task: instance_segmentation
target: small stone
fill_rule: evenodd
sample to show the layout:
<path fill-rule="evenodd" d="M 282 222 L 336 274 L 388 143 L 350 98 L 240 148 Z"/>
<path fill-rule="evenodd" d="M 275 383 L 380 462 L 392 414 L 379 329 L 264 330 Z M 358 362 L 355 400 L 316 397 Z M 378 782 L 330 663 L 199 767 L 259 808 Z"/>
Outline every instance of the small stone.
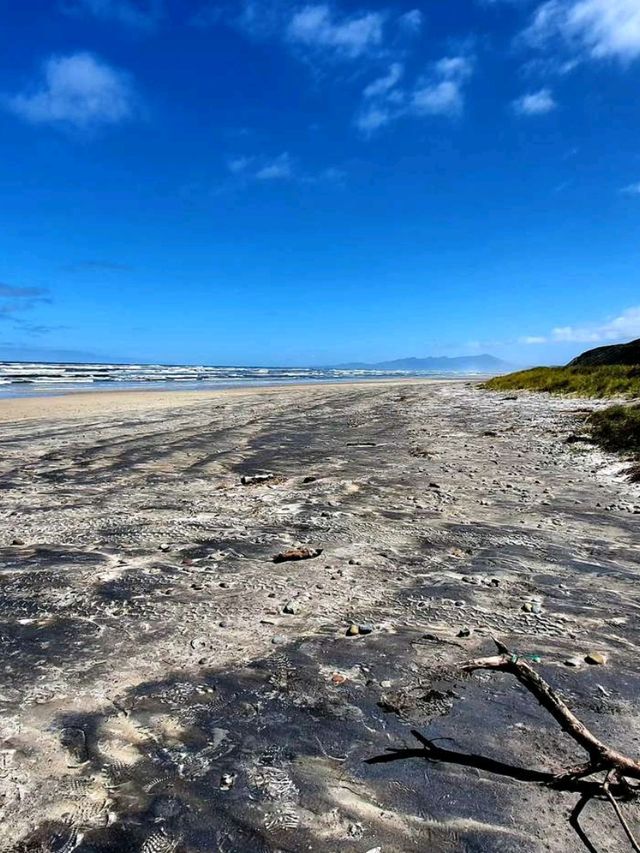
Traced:
<path fill-rule="evenodd" d="M 347 635 L 350 636 L 355 636 L 359 635 L 359 626 L 355 624 L 351 624 L 347 630 Z"/>
<path fill-rule="evenodd" d="M 229 791 L 235 785 L 236 777 L 236 773 L 224 773 L 221 777 L 220 785 L 219 787 L 221 791 Z"/>
<path fill-rule="evenodd" d="M 365 623 L 358 626 L 359 633 L 362 635 L 367 635 L 372 633 L 374 629 L 372 624 Z"/>
<path fill-rule="evenodd" d="M 19 538 L 14 538 L 16 539 L 13 539 L 11 544 L 14 546 L 23 546 L 25 545 L 25 541 Z"/>
<path fill-rule="evenodd" d="M 331 679 L 332 683 L 338 685 L 345 683 L 347 681 L 347 677 L 340 673 L 334 673 Z"/>
<path fill-rule="evenodd" d="M 602 652 L 592 651 L 585 656 L 585 660 L 588 664 L 593 665 L 602 665 L 606 664 L 607 660 L 606 656 Z"/>
<path fill-rule="evenodd" d="M 466 602 L 462 600 L 459 600 L 455 601 L 455 606 L 460 608 L 464 608 L 466 606 Z"/>
<path fill-rule="evenodd" d="M 392 686 L 392 682 L 388 680 L 386 680 L 380 682 L 380 686 L 384 689 L 390 689 Z"/>
<path fill-rule="evenodd" d="M 464 627 L 459 630 L 459 631 L 457 635 L 458 637 L 463 638 L 471 636 L 472 630 L 468 627 Z"/>
<path fill-rule="evenodd" d="M 272 644 L 277 646 L 286 644 L 288 642 L 288 638 L 286 636 L 282 635 L 275 635 L 272 639 Z"/>
<path fill-rule="evenodd" d="M 579 667 L 583 665 L 584 659 L 576 656 L 576 657 L 569 658 L 564 661 L 564 665 L 572 667 Z"/>
<path fill-rule="evenodd" d="M 170 551 L 171 549 L 171 545 L 167 543 L 163 543 L 158 546 L 158 547 L 160 551 L 165 552 L 165 553 Z"/>
<path fill-rule="evenodd" d="M 292 615 L 297 615 L 300 611 L 300 603 L 295 600 L 291 600 L 284 606 L 283 611 L 285 614 Z"/>

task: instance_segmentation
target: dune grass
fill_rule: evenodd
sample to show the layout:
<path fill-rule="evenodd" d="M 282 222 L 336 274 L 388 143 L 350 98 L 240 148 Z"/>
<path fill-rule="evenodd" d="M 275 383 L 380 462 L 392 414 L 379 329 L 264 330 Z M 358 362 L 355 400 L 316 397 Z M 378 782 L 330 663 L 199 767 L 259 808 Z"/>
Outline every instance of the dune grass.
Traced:
<path fill-rule="evenodd" d="M 594 413 L 588 418 L 588 425 L 592 436 L 605 450 L 629 452 L 640 454 L 640 405 L 629 406 L 617 405 Z"/>
<path fill-rule="evenodd" d="M 482 386 L 489 390 L 500 391 L 509 391 L 526 390 L 599 398 L 616 397 L 640 397 L 640 366 L 617 366 L 577 367 L 538 367 L 492 378 Z"/>

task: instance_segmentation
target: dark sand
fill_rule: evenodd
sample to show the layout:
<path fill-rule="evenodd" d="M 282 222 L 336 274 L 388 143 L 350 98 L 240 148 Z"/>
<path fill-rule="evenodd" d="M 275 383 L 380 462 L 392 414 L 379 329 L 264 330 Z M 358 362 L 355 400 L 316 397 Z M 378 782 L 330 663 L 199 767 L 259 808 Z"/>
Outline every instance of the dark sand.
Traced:
<path fill-rule="evenodd" d="M 492 634 L 520 654 L 541 654 L 540 671 L 599 736 L 635 756 L 639 755 L 640 488 L 624 481 L 621 464 L 567 437 L 580 428 L 580 410 L 597 404 L 522 395 L 515 400 L 462 384 L 407 383 L 269 390 L 140 401 L 140 395 L 84 395 L 65 402 L 4 401 L 0 406 L 0 633 L 3 649 L 0 683 L 0 850 L 47 853 L 326 851 L 393 853 L 452 851 L 573 853 L 587 849 L 567 818 L 579 798 L 465 765 L 429 762 L 420 757 L 373 765 L 363 763 L 391 747 L 415 747 L 412 726 L 451 750 L 479 754 L 516 765 L 555 771 L 584 760 L 580 750 L 509 676 L 481 673 L 463 680 L 452 669 L 456 662 L 493 651 Z M 626 850 L 626 841 L 609 805 L 593 801 L 582 814 L 582 827 L 597 853 Z M 325 549 L 316 559 L 275 565 L 272 556 L 296 545 Z M 607 654 L 606 665 L 569 667 L 563 661 L 596 650 Z M 272 471 L 272 481 L 243 487 L 240 476 Z M 367 636 L 345 637 L 351 622 L 373 626 Z M 639 807 L 627 805 L 627 819 L 638 830 Z"/>

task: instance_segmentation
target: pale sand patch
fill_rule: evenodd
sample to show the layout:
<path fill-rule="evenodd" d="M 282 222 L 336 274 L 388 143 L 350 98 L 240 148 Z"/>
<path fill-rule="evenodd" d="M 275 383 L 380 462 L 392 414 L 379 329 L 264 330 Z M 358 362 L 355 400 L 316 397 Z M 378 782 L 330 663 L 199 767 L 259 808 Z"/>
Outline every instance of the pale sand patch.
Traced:
<path fill-rule="evenodd" d="M 24 398 L 12 398 L 0 399 L 0 423 L 39 419 L 52 420 L 110 415 L 122 413 L 153 411 L 178 408 L 189 405 L 195 405 L 231 397 L 273 396 L 315 391 L 323 392 L 327 391 L 340 392 L 369 386 L 373 388 L 403 384 L 441 384 L 449 382 L 473 381 L 466 377 L 453 379 L 418 378 L 412 377 L 395 379 L 342 383 L 302 384 L 287 386 L 280 385 L 195 391 L 165 390 L 136 390 L 71 392 L 65 395 Z"/>

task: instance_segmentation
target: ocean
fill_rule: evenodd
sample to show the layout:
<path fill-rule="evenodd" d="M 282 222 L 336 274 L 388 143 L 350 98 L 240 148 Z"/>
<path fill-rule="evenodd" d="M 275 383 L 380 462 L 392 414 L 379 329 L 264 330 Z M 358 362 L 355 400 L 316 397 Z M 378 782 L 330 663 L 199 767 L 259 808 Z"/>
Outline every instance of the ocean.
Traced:
<path fill-rule="evenodd" d="M 24 362 L 6 362 L 0 362 L 0 397 L 27 397 L 63 394 L 80 391 L 157 389 L 162 390 L 208 390 L 250 386 L 265 386 L 315 382 L 343 382 L 417 376 L 445 377 L 443 374 L 405 371 L 389 371 L 362 369 L 253 367 L 180 366 L 132 364 L 99 364 Z"/>

